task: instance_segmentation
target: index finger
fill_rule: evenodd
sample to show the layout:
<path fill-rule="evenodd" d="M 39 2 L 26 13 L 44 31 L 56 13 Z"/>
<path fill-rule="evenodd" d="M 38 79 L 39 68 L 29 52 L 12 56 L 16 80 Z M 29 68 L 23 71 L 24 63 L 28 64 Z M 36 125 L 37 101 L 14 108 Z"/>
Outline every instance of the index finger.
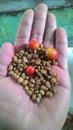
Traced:
<path fill-rule="evenodd" d="M 22 47 L 23 49 L 24 44 L 29 42 L 31 32 L 33 21 L 34 15 L 34 11 L 31 9 L 27 9 L 29 10 L 25 11 L 25 13 L 24 13 L 20 22 L 16 36 L 14 45 L 15 49 L 15 51 L 17 51 L 21 49 Z"/>

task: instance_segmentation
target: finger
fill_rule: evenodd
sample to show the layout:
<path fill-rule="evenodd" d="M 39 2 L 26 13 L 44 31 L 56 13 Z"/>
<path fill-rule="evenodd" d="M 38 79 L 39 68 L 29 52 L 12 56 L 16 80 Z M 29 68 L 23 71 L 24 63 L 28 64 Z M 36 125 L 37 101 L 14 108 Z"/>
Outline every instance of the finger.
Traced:
<path fill-rule="evenodd" d="M 46 5 L 45 4 L 41 4 L 37 6 L 34 19 L 32 31 L 31 36 L 31 41 L 33 39 L 38 41 L 38 42 L 42 43 L 43 39 L 44 32 L 45 28 L 45 25 L 47 13 L 47 9 L 48 9 Z"/>
<path fill-rule="evenodd" d="M 24 14 L 22 17 L 19 27 L 17 33 L 14 45 L 16 51 L 21 50 L 19 49 L 23 48 L 23 47 L 26 42 L 27 44 L 30 38 L 30 35 L 32 27 L 33 20 L 34 16 L 34 11 L 32 9 L 28 9 Z"/>
<path fill-rule="evenodd" d="M 57 26 L 56 25 L 56 18 L 54 14 L 49 13 L 47 16 L 46 24 L 45 29 L 46 27 L 45 32 L 44 41 L 44 45 L 46 48 L 49 47 L 53 47 L 54 45 L 54 34 Z"/>
<path fill-rule="evenodd" d="M 67 70 L 68 68 L 67 53 L 68 55 L 68 43 L 66 31 L 62 28 L 60 28 L 56 30 L 56 49 L 58 50 L 59 54 L 59 56 L 58 61 L 61 68 Z"/>
<path fill-rule="evenodd" d="M 7 74 L 7 68 L 10 63 L 11 63 L 13 55 L 14 55 L 14 50 L 13 45 L 7 42 L 3 44 L 0 50 L 0 77 L 8 75 Z"/>

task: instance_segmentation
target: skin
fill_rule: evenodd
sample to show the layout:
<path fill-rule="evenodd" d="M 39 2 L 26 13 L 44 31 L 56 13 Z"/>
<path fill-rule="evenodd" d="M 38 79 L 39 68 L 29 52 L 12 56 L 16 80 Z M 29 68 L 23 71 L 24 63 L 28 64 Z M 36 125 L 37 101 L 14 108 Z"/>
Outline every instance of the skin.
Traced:
<path fill-rule="evenodd" d="M 69 110 L 70 97 L 71 93 L 71 85 L 70 78 L 68 70 L 68 63 L 67 58 L 68 44 L 66 32 L 63 28 L 57 28 L 55 15 L 51 13 L 47 14 L 47 10 L 48 10 L 47 6 L 44 4 L 39 4 L 36 8 L 36 9 L 35 13 L 32 9 L 28 9 L 23 15 L 20 22 L 17 33 L 15 41 L 13 45 L 7 42 L 3 44 L 1 48 L 0 49 L 0 124 L 1 130 L 40 130 L 44 129 L 45 130 L 60 130 L 63 126 L 67 116 L 67 114 Z M 58 50 L 59 54 L 58 63 L 59 61 L 59 66 L 52 66 L 55 71 L 56 71 L 59 84 L 57 87 L 57 91 L 53 98 L 45 98 L 42 100 L 40 104 L 36 104 L 31 101 L 28 95 L 27 96 L 25 92 L 22 87 L 22 86 L 17 83 L 11 78 L 7 75 L 7 68 L 9 64 L 10 64 L 15 53 L 16 52 L 22 48 L 23 48 L 25 43 L 27 43 L 28 45 L 29 40 L 33 40 L 32 39 L 36 40 L 40 43 L 44 43 L 45 48 L 50 47 L 54 47 Z"/>

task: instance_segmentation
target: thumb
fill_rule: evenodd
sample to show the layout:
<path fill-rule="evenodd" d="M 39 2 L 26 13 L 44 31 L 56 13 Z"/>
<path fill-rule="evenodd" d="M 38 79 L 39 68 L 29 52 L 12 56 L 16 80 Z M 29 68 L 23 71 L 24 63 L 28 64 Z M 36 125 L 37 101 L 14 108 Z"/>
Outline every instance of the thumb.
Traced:
<path fill-rule="evenodd" d="M 14 49 L 13 45 L 8 42 L 7 42 L 3 44 L 0 50 L 0 77 L 5 77 L 7 74 L 7 68 L 10 63 L 12 60 L 12 58 L 14 54 Z"/>

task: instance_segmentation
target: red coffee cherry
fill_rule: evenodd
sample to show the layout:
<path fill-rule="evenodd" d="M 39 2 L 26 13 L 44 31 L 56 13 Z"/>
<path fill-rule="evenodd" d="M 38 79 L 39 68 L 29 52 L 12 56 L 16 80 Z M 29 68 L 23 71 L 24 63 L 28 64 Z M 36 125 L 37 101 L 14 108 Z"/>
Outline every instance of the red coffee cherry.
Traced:
<path fill-rule="evenodd" d="M 39 43 L 37 41 L 33 40 L 32 39 L 29 43 L 29 48 L 32 50 L 38 49 L 39 47 Z"/>
<path fill-rule="evenodd" d="M 57 50 L 54 48 L 48 48 L 46 51 L 46 55 L 49 59 L 53 60 L 57 60 L 58 59 L 58 55 L 59 55 Z"/>
<path fill-rule="evenodd" d="M 34 74 L 35 70 L 36 69 L 32 66 L 28 66 L 26 70 L 26 74 L 29 76 L 32 76 Z"/>

